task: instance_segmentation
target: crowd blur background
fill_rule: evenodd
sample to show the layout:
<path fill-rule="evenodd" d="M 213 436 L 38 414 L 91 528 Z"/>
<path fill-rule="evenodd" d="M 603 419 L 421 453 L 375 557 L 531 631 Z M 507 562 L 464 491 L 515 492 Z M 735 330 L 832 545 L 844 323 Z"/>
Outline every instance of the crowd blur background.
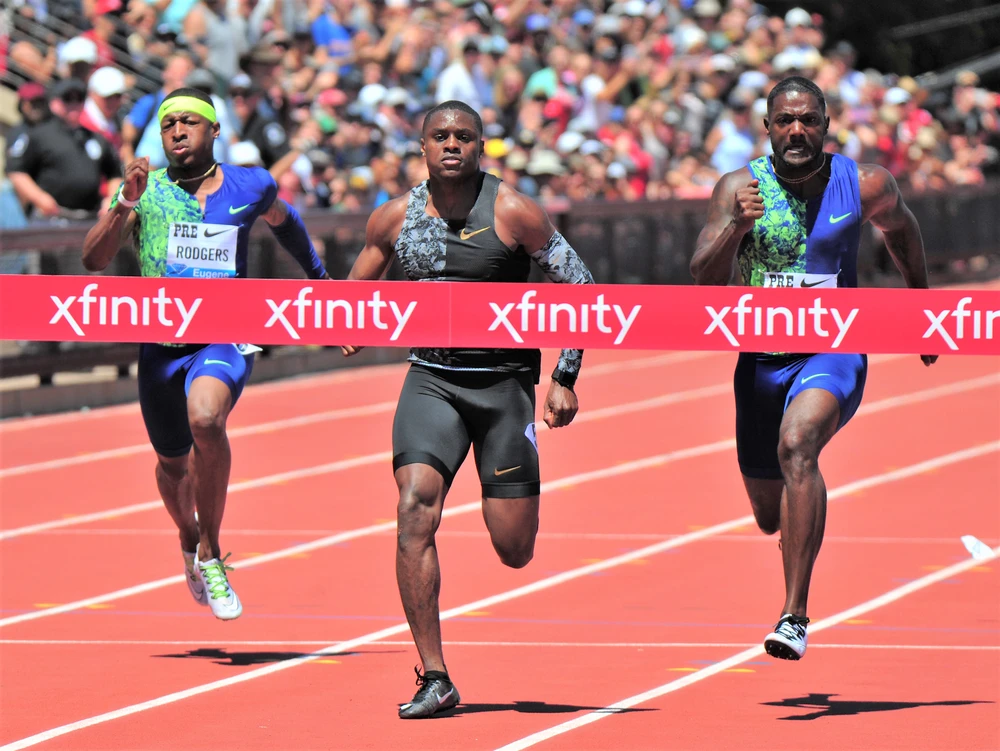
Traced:
<path fill-rule="evenodd" d="M 185 85 L 211 93 L 222 123 L 216 158 L 235 164 L 260 164 L 275 175 L 282 198 L 302 209 L 364 211 L 404 192 L 427 176 L 418 145 L 423 112 L 441 100 L 460 99 L 483 114 L 486 168 L 535 198 L 628 200 L 706 198 L 720 175 L 770 151 L 762 123 L 768 90 L 784 76 L 799 74 L 813 79 L 826 94 L 831 123 L 826 149 L 887 167 L 906 190 L 917 192 L 983 184 L 1000 170 L 1000 96 L 974 68 L 956 67 L 934 87 L 923 84 L 918 71 L 881 71 L 863 64 L 874 57 L 842 35 L 832 39 L 828 17 L 788 3 L 756 3 L 751 0 L 474 0 L 14 0 L 3 11 L 5 146 L 3 227 L 94 216 L 106 205 L 125 161 L 147 155 L 154 167 L 166 166 L 154 113 L 167 92 Z M 979 22 L 950 29 L 989 48 L 991 32 L 1000 29 L 1000 13 L 984 4 Z M 942 12 L 970 6 L 943 2 Z M 896 67 L 920 64 L 913 54 Z M 828 4 L 843 16 L 845 2 Z"/>

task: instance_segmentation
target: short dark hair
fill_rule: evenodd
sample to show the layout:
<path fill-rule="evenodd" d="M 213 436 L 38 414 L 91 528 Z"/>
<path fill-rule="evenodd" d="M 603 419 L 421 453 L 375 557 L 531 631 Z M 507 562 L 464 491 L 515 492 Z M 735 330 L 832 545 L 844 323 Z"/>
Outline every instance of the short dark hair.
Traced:
<path fill-rule="evenodd" d="M 469 115 L 473 118 L 478 136 L 482 138 L 484 129 L 481 117 L 475 110 L 466 103 L 456 100 L 450 100 L 439 104 L 434 107 L 427 112 L 424 118 L 422 132 L 426 132 L 427 125 L 433 116 L 441 112 L 456 111 Z"/>
<path fill-rule="evenodd" d="M 210 95 L 199 89 L 190 87 L 183 87 L 170 92 L 164 99 L 164 101 L 178 97 L 190 97 L 198 99 L 214 107 L 214 103 Z"/>
<path fill-rule="evenodd" d="M 767 98 L 767 111 L 770 116 L 775 99 L 779 96 L 791 92 L 795 92 L 812 95 L 817 101 L 825 117 L 826 111 L 826 101 L 822 91 L 813 81 L 801 76 L 791 76 L 782 80 L 773 87 Z"/>

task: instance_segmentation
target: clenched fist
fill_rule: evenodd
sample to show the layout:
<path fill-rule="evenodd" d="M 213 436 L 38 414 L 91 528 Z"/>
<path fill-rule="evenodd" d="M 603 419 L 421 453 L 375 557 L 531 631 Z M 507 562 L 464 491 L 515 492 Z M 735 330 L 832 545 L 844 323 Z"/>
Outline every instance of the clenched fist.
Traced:
<path fill-rule="evenodd" d="M 142 157 L 134 160 L 128 164 L 125 170 L 121 194 L 122 198 L 129 202 L 137 202 L 144 192 L 147 186 L 149 167 L 149 157 Z"/>
<path fill-rule="evenodd" d="M 759 181 L 753 178 L 748 185 L 737 190 L 734 197 L 733 218 L 734 225 L 743 232 L 749 231 L 753 226 L 756 220 L 764 216 L 764 203 L 758 188 Z"/>

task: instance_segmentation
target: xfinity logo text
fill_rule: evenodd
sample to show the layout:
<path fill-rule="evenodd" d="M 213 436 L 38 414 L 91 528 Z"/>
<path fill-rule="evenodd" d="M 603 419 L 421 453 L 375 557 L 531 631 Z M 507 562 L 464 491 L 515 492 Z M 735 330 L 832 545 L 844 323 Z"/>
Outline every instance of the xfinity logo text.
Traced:
<path fill-rule="evenodd" d="M 164 326 L 178 326 L 174 335 L 177 339 L 183 336 L 202 302 L 202 298 L 195 298 L 189 308 L 181 298 L 171 298 L 166 296 L 164 287 L 160 287 L 155 297 L 110 296 L 92 294 L 100 287 L 96 282 L 85 286 L 82 295 L 63 298 L 53 295 L 49 295 L 56 307 L 56 312 L 48 323 L 55 324 L 63 319 L 79 337 L 85 337 L 84 327 L 94 323 L 98 325 L 116 325 L 127 322 L 132 326 L 151 326 L 152 308 L 156 309 L 156 322 Z M 180 320 L 175 319 L 179 314 Z"/>
<path fill-rule="evenodd" d="M 597 295 L 595 304 L 582 303 L 577 306 L 566 303 L 538 303 L 530 302 L 537 294 L 537 290 L 527 290 L 523 295 L 520 302 L 510 302 L 503 306 L 495 302 L 488 303 L 496 316 L 488 330 L 493 331 L 503 326 L 515 342 L 523 343 L 522 333 L 528 333 L 534 323 L 538 332 L 565 333 L 586 332 L 590 331 L 590 314 L 593 313 L 593 319 L 597 331 L 608 334 L 615 333 L 615 320 L 605 314 L 613 312 L 617 321 L 617 334 L 613 344 L 618 345 L 624 341 L 642 306 L 635 304 L 627 316 L 622 307 L 616 304 L 607 305 L 603 294 Z M 514 315 L 514 324 L 509 317 L 516 310 L 520 315 Z"/>
<path fill-rule="evenodd" d="M 974 339 L 994 339 L 994 321 L 1000 317 L 1000 310 L 971 310 L 967 308 L 972 302 L 972 297 L 968 296 L 961 299 L 954 310 L 945 310 L 935 313 L 925 308 L 924 312 L 931 323 L 923 335 L 924 340 L 936 333 L 940 336 L 951 350 L 959 350 L 955 340 L 960 340 L 969 336 Z M 949 317 L 954 318 L 954 324 L 949 328 L 944 325 Z M 971 333 L 966 327 L 965 319 L 971 319 Z"/>
<path fill-rule="evenodd" d="M 312 285 L 301 288 L 296 298 L 278 301 L 265 299 L 272 313 L 264 328 L 270 328 L 280 323 L 291 337 L 297 340 L 301 338 L 299 332 L 309 326 L 317 330 L 329 329 L 362 330 L 366 328 L 366 309 L 371 315 L 371 325 L 378 329 L 387 330 L 395 326 L 389 341 L 397 341 L 417 305 L 417 301 L 410 301 L 403 312 L 395 301 L 383 301 L 379 290 L 374 291 L 370 300 L 318 299 L 308 299 L 313 291 Z M 384 308 L 389 308 L 396 323 L 387 322 L 383 319 Z M 338 316 L 342 322 L 337 325 Z M 290 306 L 295 311 L 287 311 Z"/>
<path fill-rule="evenodd" d="M 776 328 L 780 331 L 783 326 L 785 336 L 811 336 L 829 337 L 834 334 L 828 327 L 835 325 L 837 332 L 830 348 L 837 349 L 848 332 L 860 309 L 854 308 L 844 317 L 836 307 L 823 307 L 820 297 L 815 298 L 811 307 L 752 306 L 747 304 L 754 300 L 752 292 L 741 296 L 738 304 L 734 307 L 727 306 L 718 311 L 711 306 L 704 306 L 712 321 L 703 333 L 707 335 L 717 330 L 735 347 L 741 346 L 736 337 L 746 335 L 750 322 L 754 336 L 774 336 Z"/>

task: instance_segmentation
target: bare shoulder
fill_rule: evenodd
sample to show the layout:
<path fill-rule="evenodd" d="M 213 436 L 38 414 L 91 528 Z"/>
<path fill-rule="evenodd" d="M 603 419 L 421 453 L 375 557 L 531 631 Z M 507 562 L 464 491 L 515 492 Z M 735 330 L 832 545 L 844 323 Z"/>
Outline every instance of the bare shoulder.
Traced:
<path fill-rule="evenodd" d="M 547 216 L 545 211 L 535 200 L 511 187 L 506 183 L 500 182 L 495 207 L 495 213 L 508 223 L 539 221 L 547 221 Z"/>
<path fill-rule="evenodd" d="M 748 166 L 726 173 L 719 179 L 714 188 L 710 199 L 709 216 L 710 220 L 719 218 L 720 212 L 725 211 L 731 208 L 735 199 L 736 191 L 749 185 L 750 181 L 754 178 Z"/>
<path fill-rule="evenodd" d="M 369 220 L 378 223 L 391 223 L 396 219 L 402 220 L 405 215 L 409 200 L 409 192 L 391 199 L 382 204 L 375 209 Z"/>
<path fill-rule="evenodd" d="M 543 247 L 553 235 L 555 229 L 546 212 L 536 201 L 503 183 L 499 187 L 494 212 L 497 222 L 496 231 L 501 240 L 512 247 L 521 246 L 529 253 L 534 252 Z"/>
<path fill-rule="evenodd" d="M 863 200 L 867 193 L 872 195 L 890 192 L 897 187 L 895 180 L 889 171 L 880 165 L 868 163 L 858 163 L 858 178 Z"/>
<path fill-rule="evenodd" d="M 732 188 L 733 191 L 748 184 L 754 177 L 749 167 L 740 167 L 739 169 L 728 172 L 719 178 L 719 184 L 728 189 Z"/>
<path fill-rule="evenodd" d="M 893 206 L 897 203 L 899 195 L 898 186 L 892 174 L 886 169 L 880 165 L 868 163 L 858 163 L 858 179 L 862 209 L 866 219 L 880 212 L 888 206 Z"/>
<path fill-rule="evenodd" d="M 370 239 L 375 240 L 380 244 L 393 244 L 398 236 L 404 221 L 409 199 L 409 192 L 390 200 L 376 208 L 370 216 L 367 225 L 367 234 Z"/>
<path fill-rule="evenodd" d="M 742 167 L 742 168 L 726 173 L 719 179 L 713 191 L 712 200 L 731 200 L 738 189 L 748 186 L 751 180 L 755 179 L 749 167 Z"/>
<path fill-rule="evenodd" d="M 754 178 L 749 166 L 745 166 L 735 170 L 724 174 L 720 179 L 720 183 L 745 185 Z"/>

